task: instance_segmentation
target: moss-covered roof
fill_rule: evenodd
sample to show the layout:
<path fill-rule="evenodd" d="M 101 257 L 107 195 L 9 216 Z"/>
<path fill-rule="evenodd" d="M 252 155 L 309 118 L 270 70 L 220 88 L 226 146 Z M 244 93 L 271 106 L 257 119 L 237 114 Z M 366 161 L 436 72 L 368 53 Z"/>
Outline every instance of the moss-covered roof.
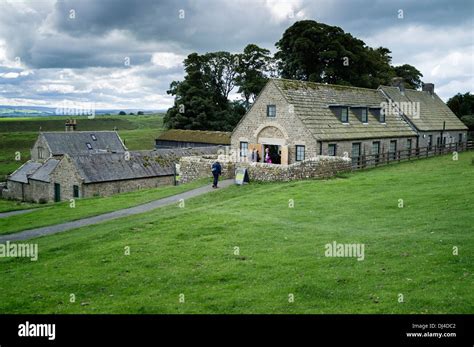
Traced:
<path fill-rule="evenodd" d="M 415 126 L 418 129 L 422 131 L 439 131 L 443 129 L 443 122 L 445 122 L 445 130 L 467 130 L 467 128 L 464 124 L 449 108 L 435 93 L 432 95 L 426 91 L 419 91 L 411 89 L 405 89 L 403 95 L 397 87 L 381 86 L 380 88 L 392 101 L 400 103 L 400 102 L 419 103 L 420 114 L 415 116 L 408 113 L 406 115 Z"/>
<path fill-rule="evenodd" d="M 158 140 L 170 141 L 187 142 L 202 143 L 211 144 L 230 145 L 231 132 L 210 131 L 190 130 L 172 129 L 162 133 L 157 139 Z"/>
<path fill-rule="evenodd" d="M 365 106 L 371 108 L 379 108 L 387 100 L 381 91 L 373 89 L 299 81 L 280 79 L 272 79 L 269 83 L 273 82 L 281 92 L 289 104 L 293 105 L 295 113 L 317 140 L 325 141 L 332 140 L 343 140 L 411 136 L 417 136 L 413 129 L 402 119 L 397 115 L 386 115 L 385 123 L 381 123 L 372 112 L 368 112 L 368 124 L 363 124 L 354 111 L 356 107 Z M 352 106 L 349 110 L 349 124 L 344 124 L 331 110 L 330 105 L 341 105 Z"/>

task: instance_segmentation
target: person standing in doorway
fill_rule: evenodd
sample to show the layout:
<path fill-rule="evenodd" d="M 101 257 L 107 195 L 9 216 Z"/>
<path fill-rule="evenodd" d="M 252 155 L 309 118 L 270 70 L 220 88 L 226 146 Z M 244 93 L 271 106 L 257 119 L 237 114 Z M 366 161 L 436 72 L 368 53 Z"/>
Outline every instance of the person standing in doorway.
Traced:
<path fill-rule="evenodd" d="M 212 187 L 214 188 L 218 188 L 218 179 L 222 172 L 221 164 L 217 161 L 213 163 L 211 169 L 213 176 L 213 183 Z"/>
<path fill-rule="evenodd" d="M 269 152 L 269 149 L 268 146 L 265 150 L 266 154 L 265 155 L 265 162 L 271 164 L 272 162 Z"/>

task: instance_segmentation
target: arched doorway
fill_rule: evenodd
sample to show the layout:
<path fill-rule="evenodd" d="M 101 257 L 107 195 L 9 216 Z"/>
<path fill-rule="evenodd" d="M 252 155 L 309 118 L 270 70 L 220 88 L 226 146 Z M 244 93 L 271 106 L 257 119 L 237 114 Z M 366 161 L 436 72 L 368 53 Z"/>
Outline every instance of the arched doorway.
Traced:
<path fill-rule="evenodd" d="M 259 153 L 261 163 L 262 162 L 269 162 L 273 164 L 288 164 L 288 153 L 287 140 L 285 135 L 282 130 L 275 126 L 271 125 L 264 127 L 258 132 L 257 139 L 257 144 L 254 145 L 254 147 Z"/>

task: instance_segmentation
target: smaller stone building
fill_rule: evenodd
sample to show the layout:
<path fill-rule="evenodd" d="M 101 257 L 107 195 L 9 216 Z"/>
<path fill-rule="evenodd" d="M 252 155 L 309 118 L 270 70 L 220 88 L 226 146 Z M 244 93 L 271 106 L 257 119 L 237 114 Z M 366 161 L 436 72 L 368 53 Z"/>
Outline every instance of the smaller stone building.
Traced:
<path fill-rule="evenodd" d="M 201 147 L 226 146 L 230 146 L 231 132 L 212 131 L 190 130 L 172 129 L 162 133 L 155 141 L 156 147 L 157 149 L 166 148 L 186 148 Z"/>
<path fill-rule="evenodd" d="M 119 193 L 173 184 L 175 180 L 175 165 L 181 156 L 212 154 L 217 153 L 218 147 L 187 149 L 136 151 L 128 151 L 116 132 L 101 132 L 59 132 L 41 133 L 31 151 L 31 160 L 24 164 L 8 177 L 6 186 L 2 192 L 2 197 L 26 201 L 38 202 L 61 201 L 77 198 L 99 196 L 107 196 Z"/>

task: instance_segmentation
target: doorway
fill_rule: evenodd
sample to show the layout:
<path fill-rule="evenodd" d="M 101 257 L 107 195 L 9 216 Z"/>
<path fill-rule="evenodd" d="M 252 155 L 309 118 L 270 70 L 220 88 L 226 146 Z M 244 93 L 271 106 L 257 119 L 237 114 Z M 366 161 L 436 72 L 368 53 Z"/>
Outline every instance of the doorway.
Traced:
<path fill-rule="evenodd" d="M 264 144 L 263 147 L 264 152 L 263 153 L 262 161 L 266 163 L 266 159 L 267 147 L 268 149 L 269 155 L 272 164 L 281 164 L 281 146 L 278 145 Z"/>
<path fill-rule="evenodd" d="M 61 200 L 60 188 L 60 184 L 58 183 L 54 183 L 54 201 L 56 202 L 60 202 Z"/>

